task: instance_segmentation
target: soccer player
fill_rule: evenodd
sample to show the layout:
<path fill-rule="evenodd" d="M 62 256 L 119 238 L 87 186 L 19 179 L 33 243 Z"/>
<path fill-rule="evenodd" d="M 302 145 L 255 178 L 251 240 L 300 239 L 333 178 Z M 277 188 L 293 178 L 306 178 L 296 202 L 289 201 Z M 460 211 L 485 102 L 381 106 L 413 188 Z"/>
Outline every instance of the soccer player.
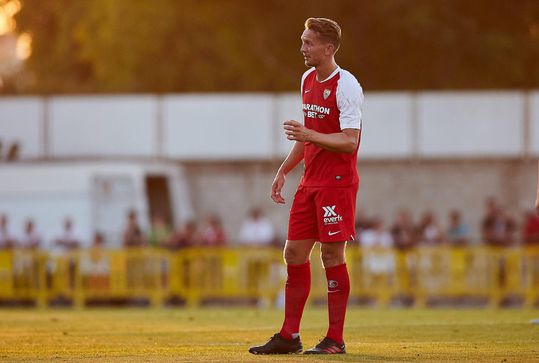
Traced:
<path fill-rule="evenodd" d="M 271 197 L 274 202 L 284 204 L 285 200 L 281 194 L 286 175 L 303 160 L 305 168 L 290 211 L 288 234 L 284 254 L 288 274 L 285 290 L 285 316 L 281 330 L 264 345 L 251 347 L 249 351 L 254 354 L 277 354 L 300 353 L 303 349 L 299 334 L 300 322 L 311 284 L 310 255 L 316 241 L 321 243 L 321 255 L 327 278 L 329 325 L 325 338 L 304 354 L 345 354 L 343 331 L 346 309 L 350 288 L 348 271 L 345 262 L 345 249 L 347 241 L 355 240 L 355 208 L 359 179 L 357 171 L 357 153 L 360 141 L 361 125 L 362 88 L 354 76 L 337 65 L 334 57 L 340 45 L 341 29 L 335 21 L 323 18 L 309 18 L 305 23 L 305 29 L 301 37 L 302 45 L 300 50 L 309 69 L 303 75 L 301 82 L 301 92 L 303 105 L 304 123 L 291 120 L 284 122 L 284 131 L 288 139 L 295 142 L 290 152 L 278 170 L 272 185 Z"/>

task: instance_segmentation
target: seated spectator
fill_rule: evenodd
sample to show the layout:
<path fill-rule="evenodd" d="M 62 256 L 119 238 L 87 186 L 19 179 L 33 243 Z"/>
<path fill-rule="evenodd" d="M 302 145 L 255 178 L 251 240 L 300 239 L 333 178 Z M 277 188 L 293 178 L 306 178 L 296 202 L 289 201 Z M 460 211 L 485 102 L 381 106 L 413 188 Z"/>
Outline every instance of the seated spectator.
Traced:
<path fill-rule="evenodd" d="M 17 243 L 16 238 L 10 233 L 8 223 L 8 217 L 5 215 L 0 215 L 0 249 L 7 249 L 15 247 Z"/>
<path fill-rule="evenodd" d="M 54 239 L 54 246 L 59 248 L 63 250 L 73 250 L 79 248 L 81 245 L 81 238 L 75 234 L 72 221 L 69 217 L 65 217 L 63 225 L 63 230 L 59 236 Z"/>
<path fill-rule="evenodd" d="M 42 241 L 42 236 L 35 231 L 35 226 L 33 220 L 28 219 L 25 224 L 24 232 L 18 241 L 18 247 L 26 249 L 37 249 L 41 247 Z"/>
<path fill-rule="evenodd" d="M 239 235 L 239 242 L 244 245 L 270 246 L 273 242 L 275 238 L 274 228 L 269 219 L 263 215 L 263 212 L 257 208 L 253 208 L 249 213 L 248 217 L 244 221 L 241 227 Z"/>
<path fill-rule="evenodd" d="M 151 246 L 156 247 L 161 247 L 166 245 L 170 239 L 172 234 L 172 231 L 170 227 L 163 217 L 159 214 L 157 214 L 152 217 L 151 227 L 149 235 L 149 242 Z"/>
<path fill-rule="evenodd" d="M 130 210 L 128 214 L 128 221 L 123 233 L 123 246 L 128 248 L 133 247 L 141 247 L 146 245 L 146 240 L 142 230 L 138 224 L 137 215 L 136 211 Z"/>
<path fill-rule="evenodd" d="M 211 215 L 206 219 L 206 223 L 201 235 L 201 241 L 202 245 L 207 246 L 225 246 L 227 243 L 227 236 L 222 224 L 221 219 L 215 215 Z"/>
<path fill-rule="evenodd" d="M 190 247 L 199 246 L 201 243 L 201 237 L 199 233 L 197 223 L 193 220 L 188 221 L 182 228 L 178 230 L 173 233 L 167 246 L 171 249 L 175 250 Z"/>
<path fill-rule="evenodd" d="M 464 222 L 463 224 L 461 216 L 460 211 L 454 210 L 449 213 L 449 226 L 446 233 L 446 238 L 449 243 L 454 246 L 464 246 L 469 244 L 469 228 Z"/>
<path fill-rule="evenodd" d="M 525 213 L 524 224 L 522 230 L 522 240 L 525 245 L 530 245 L 539 246 L 539 216 L 532 210 L 530 210 Z"/>
<path fill-rule="evenodd" d="M 402 210 L 398 212 L 398 213 L 395 221 L 391 229 L 391 233 L 393 238 L 394 244 L 395 247 L 400 250 L 406 250 L 412 248 L 416 245 L 416 237 L 415 230 L 411 216 L 408 210 Z"/>
<path fill-rule="evenodd" d="M 487 245 L 495 247 L 503 247 L 512 245 L 514 241 L 514 232 L 516 228 L 515 222 L 508 216 L 501 206 L 499 206 L 493 198 L 488 198 L 486 205 L 486 212 L 481 225 L 482 235 L 483 240 Z"/>

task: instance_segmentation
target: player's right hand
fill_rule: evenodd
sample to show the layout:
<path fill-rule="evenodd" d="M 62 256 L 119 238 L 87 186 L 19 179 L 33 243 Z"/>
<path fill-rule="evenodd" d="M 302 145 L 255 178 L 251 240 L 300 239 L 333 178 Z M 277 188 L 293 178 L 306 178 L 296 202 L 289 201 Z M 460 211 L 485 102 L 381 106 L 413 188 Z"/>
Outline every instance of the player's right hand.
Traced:
<path fill-rule="evenodd" d="M 537 215 L 539 215 L 539 196 L 538 194 L 535 202 L 535 210 Z"/>
<path fill-rule="evenodd" d="M 285 177 L 282 173 L 278 173 L 275 177 L 272 184 L 271 193 L 271 199 L 275 202 L 279 204 L 283 204 L 286 202 L 285 201 L 281 194 L 282 187 L 284 186 L 285 181 Z"/>

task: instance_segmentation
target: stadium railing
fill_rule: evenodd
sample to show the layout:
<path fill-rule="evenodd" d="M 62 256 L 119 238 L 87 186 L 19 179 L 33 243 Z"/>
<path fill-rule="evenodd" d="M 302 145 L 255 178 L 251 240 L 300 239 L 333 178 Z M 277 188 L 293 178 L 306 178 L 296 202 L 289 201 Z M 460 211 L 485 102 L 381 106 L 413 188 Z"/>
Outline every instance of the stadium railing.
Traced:
<path fill-rule="evenodd" d="M 62 301 L 80 307 L 93 303 L 110 303 L 118 301 L 145 301 L 154 307 L 170 302 L 182 302 L 192 306 L 214 303 L 230 303 L 236 301 L 251 301 L 263 306 L 281 303 L 286 273 L 281 250 L 276 248 L 190 248 L 175 252 L 159 249 L 144 248 L 121 250 L 87 249 L 65 253 L 25 250 L 0 250 L 0 302 L 29 303 L 44 307 Z M 534 306 L 539 303 L 539 248 L 506 248 L 437 246 L 416 248 L 405 251 L 380 248 L 372 249 L 348 248 L 347 261 L 351 283 L 351 300 L 370 302 L 382 306 L 402 302 L 423 306 L 440 302 L 453 303 L 477 301 L 493 307 L 502 305 L 507 301 L 520 301 L 522 306 Z M 312 287 L 309 302 L 314 303 L 327 298 L 326 280 L 316 249 L 312 259 Z"/>

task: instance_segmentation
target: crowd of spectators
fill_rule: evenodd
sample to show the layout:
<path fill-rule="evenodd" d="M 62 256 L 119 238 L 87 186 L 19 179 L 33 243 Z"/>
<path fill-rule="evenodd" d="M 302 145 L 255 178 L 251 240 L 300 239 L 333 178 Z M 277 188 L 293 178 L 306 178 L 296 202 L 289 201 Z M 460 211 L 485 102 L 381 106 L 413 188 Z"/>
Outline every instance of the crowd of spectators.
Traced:
<path fill-rule="evenodd" d="M 220 218 L 215 215 L 210 215 L 206 217 L 200 227 L 196 220 L 189 220 L 182 225 L 178 229 L 173 229 L 164 216 L 160 214 L 154 215 L 151 219 L 151 224 L 147 233 L 142 230 L 138 221 L 137 213 L 131 210 L 128 214 L 127 222 L 123 232 L 123 247 L 142 247 L 149 246 L 166 248 L 172 250 L 176 250 L 189 247 L 214 246 L 226 246 L 228 243 L 228 238 L 223 226 Z"/>
<path fill-rule="evenodd" d="M 457 210 L 451 210 L 447 216 L 447 222 L 444 226 L 432 211 L 425 211 L 415 224 L 411 214 L 407 209 L 399 210 L 392 225 L 386 227 L 382 219 L 378 217 L 368 218 L 364 216 L 360 217 L 357 224 L 359 243 L 365 247 L 393 247 L 403 251 L 416 246 L 434 246 L 443 244 L 453 246 L 468 246 L 482 244 L 495 247 L 509 247 L 519 245 L 539 245 L 539 216 L 532 210 L 526 212 L 520 226 L 520 236 L 518 224 L 494 198 L 487 198 L 485 205 L 485 211 L 479 226 L 480 236 L 472 236 L 470 225 L 463 220 L 461 212 Z"/>
<path fill-rule="evenodd" d="M 448 213 L 446 223 L 442 223 L 434 212 L 426 211 L 415 222 L 410 211 L 403 209 L 398 211 L 392 224 L 388 226 L 381 217 L 367 217 L 363 214 L 359 215 L 357 223 L 357 238 L 361 246 L 372 248 L 380 247 L 404 250 L 419 246 L 434 246 L 443 244 L 454 246 L 467 246 L 481 244 L 498 247 L 506 247 L 518 245 L 539 245 L 539 218 L 533 210 L 526 211 L 520 226 L 494 198 L 488 198 L 485 203 L 485 211 L 480 224 L 480 236 L 472 236 L 470 225 L 464 220 L 460 211 L 454 209 Z M 221 247 L 230 245 L 229 235 L 225 230 L 220 217 L 214 214 L 206 216 L 201 223 L 194 219 L 186 222 L 177 228 L 173 228 L 165 216 L 157 213 L 151 217 L 150 226 L 146 231 L 142 228 L 136 211 L 132 210 L 127 213 L 122 235 L 122 247 L 159 247 L 175 250 L 190 247 L 202 247 L 206 246 Z M 64 219 L 61 231 L 51 240 L 52 244 L 45 246 L 43 238 L 32 219 L 26 220 L 20 234 L 16 234 L 10 229 L 8 215 L 0 214 L 0 248 L 21 248 L 30 249 L 49 248 L 66 251 L 76 249 L 84 245 L 81 237 L 76 233 L 72 219 L 68 217 Z M 273 224 L 260 208 L 252 208 L 242 223 L 237 235 L 233 239 L 235 246 L 279 246 L 283 241 L 276 233 Z M 107 247 L 103 233 L 95 233 L 90 244 L 93 247 Z"/>

